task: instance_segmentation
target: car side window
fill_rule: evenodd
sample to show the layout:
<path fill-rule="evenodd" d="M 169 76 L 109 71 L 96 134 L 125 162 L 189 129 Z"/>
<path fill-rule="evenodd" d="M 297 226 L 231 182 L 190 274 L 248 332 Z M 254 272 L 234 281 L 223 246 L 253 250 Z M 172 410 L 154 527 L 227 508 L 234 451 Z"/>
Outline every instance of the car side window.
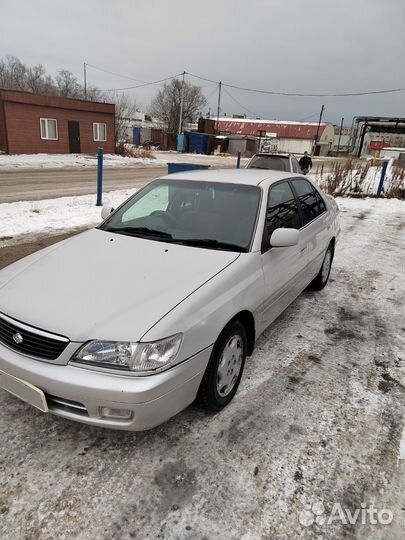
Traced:
<path fill-rule="evenodd" d="M 293 179 L 292 183 L 302 210 L 303 225 L 307 224 L 324 212 L 326 208 L 325 204 L 321 196 L 315 188 L 305 179 Z"/>
<path fill-rule="evenodd" d="M 295 157 L 293 158 L 292 159 L 292 165 L 293 171 L 294 173 L 298 173 L 300 172 L 299 168 L 298 163 Z"/>
<path fill-rule="evenodd" d="M 271 187 L 269 192 L 266 219 L 266 228 L 265 232 L 268 239 L 270 239 L 271 235 L 276 228 L 294 228 L 299 229 L 301 226 L 301 222 L 297 202 L 289 183 L 286 181 L 277 184 Z"/>

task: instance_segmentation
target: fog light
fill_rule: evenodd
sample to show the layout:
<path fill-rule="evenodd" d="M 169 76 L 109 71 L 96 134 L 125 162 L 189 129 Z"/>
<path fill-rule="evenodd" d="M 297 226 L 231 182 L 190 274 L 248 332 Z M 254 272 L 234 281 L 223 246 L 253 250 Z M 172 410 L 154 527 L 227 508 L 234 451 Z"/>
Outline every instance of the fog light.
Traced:
<path fill-rule="evenodd" d="M 129 410 L 121 409 L 117 409 L 106 407 L 102 407 L 101 410 L 101 416 L 105 418 L 120 419 L 128 419 L 132 418 L 133 412 Z"/>

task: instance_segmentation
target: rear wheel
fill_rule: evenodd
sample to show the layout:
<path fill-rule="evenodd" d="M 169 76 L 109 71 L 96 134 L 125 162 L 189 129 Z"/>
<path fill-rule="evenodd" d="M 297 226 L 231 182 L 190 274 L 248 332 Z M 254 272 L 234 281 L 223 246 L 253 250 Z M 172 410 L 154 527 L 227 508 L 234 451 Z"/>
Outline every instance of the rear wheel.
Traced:
<path fill-rule="evenodd" d="M 324 288 L 328 282 L 332 264 L 334 252 L 333 244 L 331 243 L 328 247 L 320 270 L 318 274 L 310 284 L 309 287 L 314 290 L 320 290 Z"/>
<path fill-rule="evenodd" d="M 246 332 L 244 326 L 238 321 L 233 321 L 227 325 L 218 338 L 214 346 L 207 368 L 200 386 L 197 401 L 207 410 L 215 412 L 220 410 L 226 406 L 233 398 L 236 393 L 238 387 L 242 376 L 246 356 L 247 344 Z"/>

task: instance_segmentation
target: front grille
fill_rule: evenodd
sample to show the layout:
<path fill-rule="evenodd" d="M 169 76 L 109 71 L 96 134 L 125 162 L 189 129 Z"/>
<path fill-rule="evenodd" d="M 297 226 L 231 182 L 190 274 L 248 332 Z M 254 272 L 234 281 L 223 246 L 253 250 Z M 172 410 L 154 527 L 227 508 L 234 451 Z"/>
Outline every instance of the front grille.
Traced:
<path fill-rule="evenodd" d="M 65 349 L 69 342 L 67 338 L 49 333 L 39 329 L 34 328 L 14 320 L 0 313 L 0 341 L 10 348 L 18 352 L 32 356 L 48 360 L 56 360 Z M 22 339 L 21 343 L 16 342 L 13 336 Z"/>
<path fill-rule="evenodd" d="M 88 412 L 86 408 L 82 403 L 48 394 L 45 394 L 48 406 L 50 410 L 59 411 L 64 411 L 83 416 L 89 416 Z"/>

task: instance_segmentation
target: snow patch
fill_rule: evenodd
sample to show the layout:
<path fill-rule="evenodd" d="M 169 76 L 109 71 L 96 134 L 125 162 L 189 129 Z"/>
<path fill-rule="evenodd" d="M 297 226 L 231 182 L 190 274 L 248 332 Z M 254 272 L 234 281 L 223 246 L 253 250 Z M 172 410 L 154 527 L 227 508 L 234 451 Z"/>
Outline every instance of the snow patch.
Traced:
<path fill-rule="evenodd" d="M 101 222 L 101 207 L 96 207 L 96 194 L 68 197 L 38 201 L 28 201 L 0 204 L 0 239 L 15 237 L 28 234 L 32 234 L 94 226 Z M 134 189 L 111 191 L 103 197 L 103 204 L 116 207 L 138 190 Z"/>
<path fill-rule="evenodd" d="M 2 154 L 0 157 L 0 172 L 9 170 L 26 169 L 96 168 L 97 164 L 97 156 L 85 154 L 28 154 L 10 155 Z M 103 162 L 104 168 L 148 167 L 165 166 L 168 162 L 183 163 L 199 163 L 207 165 L 228 167 L 236 163 L 236 157 L 232 156 L 214 156 L 191 154 L 183 154 L 176 152 L 172 152 L 154 151 L 152 159 L 148 158 L 125 157 L 115 154 L 105 154 Z M 248 159 L 243 159 L 242 164 L 247 163 Z"/>

